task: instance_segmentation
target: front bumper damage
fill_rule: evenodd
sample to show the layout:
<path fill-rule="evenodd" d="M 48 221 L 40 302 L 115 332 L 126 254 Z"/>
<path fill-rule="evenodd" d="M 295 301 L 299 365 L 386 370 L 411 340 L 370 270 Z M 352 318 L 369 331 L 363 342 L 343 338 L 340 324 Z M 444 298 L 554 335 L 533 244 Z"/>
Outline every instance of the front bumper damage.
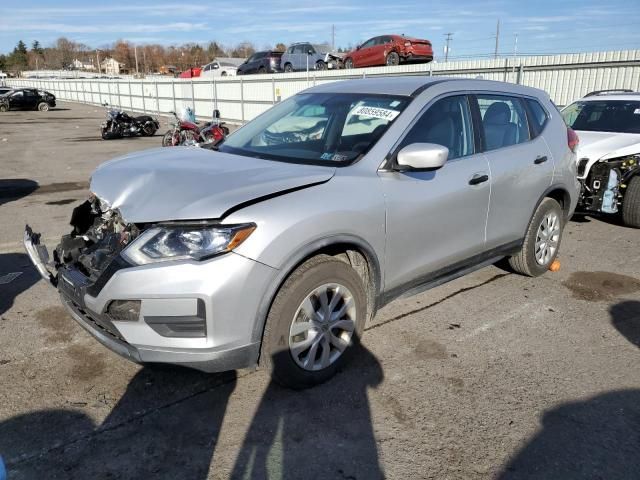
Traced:
<path fill-rule="evenodd" d="M 61 246 L 56 247 L 51 257 L 46 247 L 40 243 L 40 235 L 26 225 L 23 242 L 26 251 L 41 276 L 58 290 L 62 302 L 72 317 L 99 342 L 122 357 L 137 363 L 167 363 L 181 365 L 208 372 L 223 371 L 255 365 L 259 354 L 260 338 L 255 329 L 255 321 L 263 293 L 274 277 L 276 270 L 232 252 L 206 261 L 178 261 L 138 266 L 127 263 L 119 253 L 108 260 L 99 262 L 100 270 L 88 271 L 97 261 L 74 254 L 83 260 L 72 263 L 61 262 Z M 126 319 L 113 314 L 112 305 L 120 302 L 132 302 L 136 307 Z M 84 249 L 104 258 L 104 248 L 97 248 L 97 244 Z"/>

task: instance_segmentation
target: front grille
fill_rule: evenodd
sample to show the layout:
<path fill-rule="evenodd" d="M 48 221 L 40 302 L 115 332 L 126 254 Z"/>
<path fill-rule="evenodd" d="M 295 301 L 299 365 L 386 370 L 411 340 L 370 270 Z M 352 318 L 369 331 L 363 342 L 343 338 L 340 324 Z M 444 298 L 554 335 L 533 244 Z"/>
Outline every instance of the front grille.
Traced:
<path fill-rule="evenodd" d="M 589 160 L 588 158 L 580 158 L 578 162 L 577 171 L 577 175 L 580 176 L 584 176 L 587 164 L 588 164 Z"/>

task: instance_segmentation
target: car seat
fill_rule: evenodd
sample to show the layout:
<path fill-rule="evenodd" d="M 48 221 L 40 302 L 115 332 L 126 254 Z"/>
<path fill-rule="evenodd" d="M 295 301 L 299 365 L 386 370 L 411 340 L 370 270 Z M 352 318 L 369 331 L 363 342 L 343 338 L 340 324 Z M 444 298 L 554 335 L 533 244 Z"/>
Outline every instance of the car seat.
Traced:
<path fill-rule="evenodd" d="M 491 104 L 484 114 L 483 122 L 485 134 L 486 146 L 487 150 L 491 150 L 518 143 L 517 140 L 518 128 L 516 124 L 511 121 L 511 111 L 508 105 L 504 102 L 499 101 Z"/>

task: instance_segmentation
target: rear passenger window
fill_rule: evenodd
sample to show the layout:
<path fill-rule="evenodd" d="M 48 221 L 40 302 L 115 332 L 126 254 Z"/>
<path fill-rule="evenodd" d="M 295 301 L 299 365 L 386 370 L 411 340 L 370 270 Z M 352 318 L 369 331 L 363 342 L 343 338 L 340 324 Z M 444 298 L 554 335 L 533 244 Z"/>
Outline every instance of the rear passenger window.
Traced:
<path fill-rule="evenodd" d="M 471 116 L 468 101 L 465 95 L 447 97 L 437 101 L 421 116 L 402 142 L 402 147 L 415 143 L 432 143 L 442 145 L 449 149 L 449 159 L 463 157 L 474 153 L 474 143 Z"/>
<path fill-rule="evenodd" d="M 544 108 L 540 105 L 538 101 L 531 99 L 525 99 L 526 102 L 529 108 L 531 115 L 530 121 L 532 122 L 536 136 L 541 133 L 548 119 L 548 115 Z"/>
<path fill-rule="evenodd" d="M 526 114 L 523 106 L 521 102 L 518 98 L 498 95 L 476 95 L 482 118 L 482 123 L 484 128 L 485 144 L 486 150 L 493 150 L 525 142 L 530 139 Z"/>

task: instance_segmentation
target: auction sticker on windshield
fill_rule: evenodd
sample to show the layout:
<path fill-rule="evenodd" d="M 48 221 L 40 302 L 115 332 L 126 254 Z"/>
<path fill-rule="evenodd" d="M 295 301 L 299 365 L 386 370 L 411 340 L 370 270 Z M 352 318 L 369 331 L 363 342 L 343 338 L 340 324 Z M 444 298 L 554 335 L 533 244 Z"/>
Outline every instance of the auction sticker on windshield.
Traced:
<path fill-rule="evenodd" d="M 354 115 L 370 117 L 384 119 L 390 121 L 394 119 L 398 116 L 400 112 L 395 110 L 377 107 L 359 106 L 351 113 Z"/>

